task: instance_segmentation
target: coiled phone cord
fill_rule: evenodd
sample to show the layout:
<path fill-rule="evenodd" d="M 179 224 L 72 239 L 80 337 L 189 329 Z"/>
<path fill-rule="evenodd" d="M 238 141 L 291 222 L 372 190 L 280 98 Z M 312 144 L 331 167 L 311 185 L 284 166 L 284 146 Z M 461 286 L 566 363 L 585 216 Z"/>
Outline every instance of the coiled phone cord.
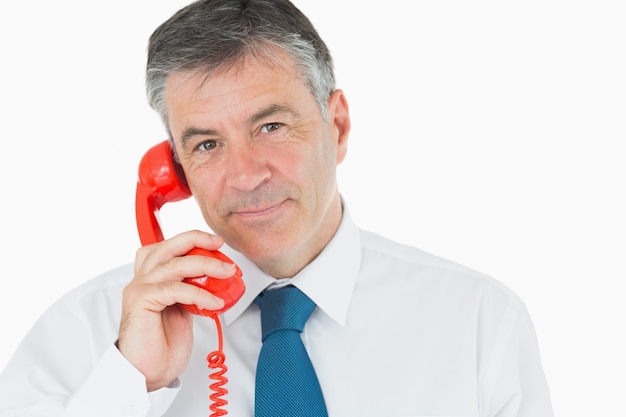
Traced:
<path fill-rule="evenodd" d="M 209 397 L 212 403 L 208 408 L 213 412 L 209 417 L 217 417 L 227 415 L 228 412 L 222 408 L 229 402 L 222 397 L 228 393 L 228 390 L 223 386 L 229 381 L 224 375 L 227 371 L 227 367 L 225 364 L 225 355 L 223 351 L 223 337 L 221 324 L 218 315 L 215 314 L 210 316 L 214 319 L 217 328 L 218 344 L 218 349 L 208 354 L 207 359 L 209 369 L 215 371 L 209 375 L 209 379 L 216 381 L 209 385 L 209 387 L 213 392 Z"/>

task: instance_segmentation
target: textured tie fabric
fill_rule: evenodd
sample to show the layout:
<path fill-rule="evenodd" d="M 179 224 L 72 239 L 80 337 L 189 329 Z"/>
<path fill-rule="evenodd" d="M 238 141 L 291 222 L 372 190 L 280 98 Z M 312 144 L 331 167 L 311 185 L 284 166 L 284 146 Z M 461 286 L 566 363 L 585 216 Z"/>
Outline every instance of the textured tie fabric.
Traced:
<path fill-rule="evenodd" d="M 317 305 L 295 286 L 287 286 L 276 290 L 264 291 L 254 301 L 261 309 L 262 336 L 263 342 L 257 366 L 255 392 L 255 417 L 324 417 L 328 415 L 319 383 L 311 362 L 303 344 L 300 335 L 308 318 Z"/>

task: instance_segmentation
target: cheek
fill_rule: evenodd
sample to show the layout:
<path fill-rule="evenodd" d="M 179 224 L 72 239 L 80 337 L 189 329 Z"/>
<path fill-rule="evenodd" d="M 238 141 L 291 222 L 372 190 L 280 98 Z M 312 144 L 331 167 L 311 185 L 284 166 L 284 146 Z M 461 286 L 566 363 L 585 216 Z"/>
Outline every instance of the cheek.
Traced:
<path fill-rule="evenodd" d="M 322 134 L 310 140 L 310 144 L 299 151 L 297 156 L 290 160 L 291 168 L 294 172 L 300 172 L 300 178 L 304 178 L 308 181 L 315 182 L 326 181 L 329 176 L 333 176 L 337 163 L 337 150 L 333 143 L 331 138 Z"/>
<path fill-rule="evenodd" d="M 334 145 L 331 139 L 327 137 L 320 138 L 320 145 L 316 150 L 318 153 L 317 165 L 316 169 L 320 178 L 326 181 L 333 181 L 337 164 L 337 149 Z"/>
<path fill-rule="evenodd" d="M 188 182 L 193 195 L 205 218 L 208 216 L 212 216 L 221 197 L 221 188 L 215 178 L 204 178 L 195 176 L 193 181 Z"/>

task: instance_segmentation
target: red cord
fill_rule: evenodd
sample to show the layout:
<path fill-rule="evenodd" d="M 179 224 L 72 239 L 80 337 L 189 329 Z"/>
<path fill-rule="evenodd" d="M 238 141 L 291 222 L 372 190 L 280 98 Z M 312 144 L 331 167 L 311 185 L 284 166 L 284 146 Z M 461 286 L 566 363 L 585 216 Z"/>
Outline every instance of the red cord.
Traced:
<path fill-rule="evenodd" d="M 227 372 L 227 367 L 225 364 L 225 355 L 223 351 L 223 337 L 221 324 L 218 315 L 212 315 L 212 317 L 216 323 L 218 339 L 218 350 L 210 353 L 207 357 L 208 367 L 210 370 L 217 369 L 217 371 L 209 375 L 209 379 L 216 381 L 208 387 L 214 392 L 209 397 L 212 402 L 209 408 L 214 413 L 209 416 L 212 417 L 217 417 L 227 415 L 228 412 L 222 408 L 229 402 L 221 397 L 222 397 L 228 393 L 228 390 L 223 387 L 229 380 L 223 375 Z"/>

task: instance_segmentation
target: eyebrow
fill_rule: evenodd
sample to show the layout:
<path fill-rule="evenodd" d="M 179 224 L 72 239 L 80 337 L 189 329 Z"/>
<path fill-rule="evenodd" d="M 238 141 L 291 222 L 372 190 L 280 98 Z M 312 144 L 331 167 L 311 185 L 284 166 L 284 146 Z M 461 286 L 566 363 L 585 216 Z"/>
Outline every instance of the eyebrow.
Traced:
<path fill-rule="evenodd" d="M 246 124 L 250 125 L 254 124 L 263 119 L 279 113 L 287 114 L 295 118 L 299 118 L 300 114 L 291 106 L 284 104 L 272 104 L 255 113 L 246 119 Z M 205 129 L 193 127 L 188 127 L 182 132 L 181 139 L 183 147 L 190 141 L 192 137 L 201 135 L 210 136 L 219 135 L 218 131 L 214 129 Z"/>
<path fill-rule="evenodd" d="M 185 148 L 187 144 L 194 136 L 203 135 L 208 136 L 217 135 L 217 131 L 213 129 L 203 129 L 192 127 L 188 127 L 190 128 L 185 129 L 181 136 L 181 140 L 183 148 Z"/>
<path fill-rule="evenodd" d="M 296 118 L 300 116 L 298 112 L 290 106 L 285 104 L 272 104 L 267 107 L 262 109 L 248 118 L 247 121 L 248 124 L 254 124 L 259 121 L 270 116 L 281 113 L 288 114 Z"/>

